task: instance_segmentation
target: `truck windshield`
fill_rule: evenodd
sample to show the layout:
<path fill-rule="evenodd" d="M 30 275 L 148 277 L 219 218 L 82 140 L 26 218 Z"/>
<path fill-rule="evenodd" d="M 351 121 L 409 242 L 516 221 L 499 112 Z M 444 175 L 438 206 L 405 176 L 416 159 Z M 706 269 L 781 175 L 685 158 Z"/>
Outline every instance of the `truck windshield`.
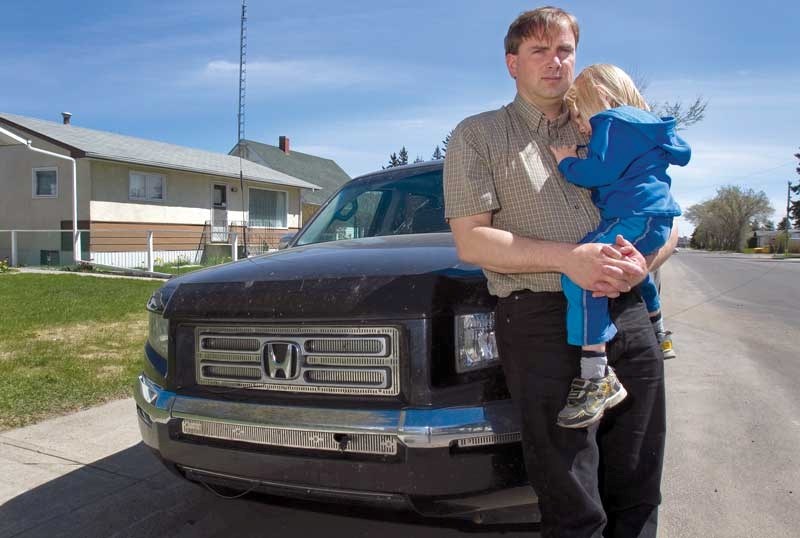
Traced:
<path fill-rule="evenodd" d="M 302 233 L 295 245 L 302 245 L 348 239 L 392 235 L 446 232 L 451 231 L 444 217 L 444 209 L 441 170 L 399 179 L 388 173 L 387 178 L 346 185 L 336 194 Z"/>

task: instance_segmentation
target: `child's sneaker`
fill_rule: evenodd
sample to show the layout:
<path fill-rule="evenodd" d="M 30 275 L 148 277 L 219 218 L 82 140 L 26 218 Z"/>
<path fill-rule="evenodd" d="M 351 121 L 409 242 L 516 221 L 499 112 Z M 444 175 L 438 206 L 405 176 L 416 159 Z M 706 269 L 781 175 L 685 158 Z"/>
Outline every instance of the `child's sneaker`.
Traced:
<path fill-rule="evenodd" d="M 626 398 L 627 392 L 617 378 L 610 366 L 608 374 L 604 378 L 587 379 L 577 378 L 573 379 L 568 397 L 567 405 L 559 412 L 557 425 L 567 428 L 582 428 L 600 420 L 603 415 L 605 409 L 613 407 Z"/>
<path fill-rule="evenodd" d="M 676 354 L 674 350 L 672 341 L 671 336 L 671 331 L 666 331 L 662 332 L 656 332 L 657 339 L 661 349 L 664 359 L 671 359 L 676 358 Z"/>

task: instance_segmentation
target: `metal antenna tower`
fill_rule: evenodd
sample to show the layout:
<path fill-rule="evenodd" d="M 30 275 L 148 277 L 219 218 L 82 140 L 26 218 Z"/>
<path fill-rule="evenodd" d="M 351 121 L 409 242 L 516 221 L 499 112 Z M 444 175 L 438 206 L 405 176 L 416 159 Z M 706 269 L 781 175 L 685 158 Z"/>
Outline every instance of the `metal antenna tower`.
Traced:
<path fill-rule="evenodd" d="M 245 209 L 245 205 L 243 169 L 243 160 L 245 149 L 242 142 L 245 137 L 245 104 L 246 82 L 246 54 L 247 42 L 246 35 L 247 5 L 246 0 L 242 0 L 241 15 L 240 46 L 239 92 L 238 111 L 238 127 L 237 144 L 240 168 L 240 192 L 242 207 L 242 213 L 243 217 L 242 226 L 244 249 L 244 256 L 249 257 L 247 232 L 248 224 Z"/>
<path fill-rule="evenodd" d="M 240 157 L 242 154 L 242 148 L 241 143 L 245 136 L 245 105 L 246 83 L 246 60 L 247 38 L 246 34 L 247 6 L 246 0 L 242 0 L 241 15 L 240 49 L 239 88 L 238 115 L 238 134 L 237 141 Z"/>

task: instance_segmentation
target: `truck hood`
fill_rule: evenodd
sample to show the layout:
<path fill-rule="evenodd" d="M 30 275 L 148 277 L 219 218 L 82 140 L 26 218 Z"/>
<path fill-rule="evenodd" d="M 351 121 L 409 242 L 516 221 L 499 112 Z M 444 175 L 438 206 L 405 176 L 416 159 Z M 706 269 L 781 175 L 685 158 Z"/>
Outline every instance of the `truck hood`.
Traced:
<path fill-rule="evenodd" d="M 195 272 L 169 281 L 165 286 L 170 297 L 165 312 L 165 317 L 210 319 L 214 318 L 303 320 L 326 319 L 402 319 L 427 317 L 463 309 L 482 310 L 493 308 L 494 301 L 487 291 L 484 277 L 479 268 L 459 261 L 450 233 L 379 237 L 306 245 Z"/>

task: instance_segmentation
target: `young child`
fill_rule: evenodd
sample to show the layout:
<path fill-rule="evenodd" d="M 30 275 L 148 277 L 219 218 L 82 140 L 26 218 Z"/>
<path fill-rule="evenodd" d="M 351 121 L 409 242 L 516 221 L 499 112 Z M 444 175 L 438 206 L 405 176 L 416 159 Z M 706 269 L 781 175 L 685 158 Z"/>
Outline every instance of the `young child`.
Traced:
<path fill-rule="evenodd" d="M 670 235 L 673 218 L 680 215 L 680 208 L 670 194 L 671 180 L 666 171 L 669 164 L 686 165 L 690 159 L 691 149 L 676 133 L 674 118 L 659 118 L 652 113 L 630 77 L 617 66 L 597 63 L 583 70 L 566 96 L 568 106 L 582 133 L 591 136 L 586 159 L 578 159 L 575 146 L 551 148 L 559 163 L 559 170 L 572 183 L 592 189 L 592 199 L 600 211 L 601 220 L 597 228 L 585 236 L 581 242 L 614 243 L 618 233 L 629 240 L 644 256 L 653 253 L 665 244 Z M 582 347 L 580 377 L 573 380 L 567 403 L 558 416 L 558 425 L 569 428 L 581 428 L 598 421 L 605 410 L 621 402 L 628 395 L 607 363 L 605 344 L 617 333 L 609 315 L 607 297 L 596 298 L 562 275 L 562 284 L 568 304 L 567 319 L 568 343 Z M 652 277 L 648 277 L 639 287 L 664 354 L 672 352 L 670 339 L 661 319 L 658 291 Z"/>

